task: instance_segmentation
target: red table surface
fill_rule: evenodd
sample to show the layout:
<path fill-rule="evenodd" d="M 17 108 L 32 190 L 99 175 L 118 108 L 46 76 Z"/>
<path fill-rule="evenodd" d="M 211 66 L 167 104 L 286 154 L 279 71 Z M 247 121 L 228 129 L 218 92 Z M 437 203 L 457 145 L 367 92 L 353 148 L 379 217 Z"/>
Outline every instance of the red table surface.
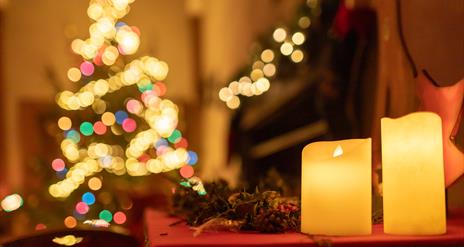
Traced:
<path fill-rule="evenodd" d="M 216 232 L 205 232 L 196 237 L 193 237 L 193 231 L 185 223 L 169 226 L 180 218 L 172 217 L 163 212 L 150 209 L 147 209 L 144 216 L 147 246 L 154 247 L 195 246 L 272 246 L 319 246 L 316 242 L 305 235 L 298 233 L 266 234 L 252 233 Z M 372 235 L 364 236 L 334 237 L 329 237 L 321 236 L 316 238 L 330 240 L 332 246 L 454 246 L 464 247 L 464 210 L 460 210 L 449 214 L 447 222 L 447 233 L 443 235 L 431 236 L 410 236 L 388 235 L 383 233 L 383 224 L 373 225 L 372 231 Z"/>

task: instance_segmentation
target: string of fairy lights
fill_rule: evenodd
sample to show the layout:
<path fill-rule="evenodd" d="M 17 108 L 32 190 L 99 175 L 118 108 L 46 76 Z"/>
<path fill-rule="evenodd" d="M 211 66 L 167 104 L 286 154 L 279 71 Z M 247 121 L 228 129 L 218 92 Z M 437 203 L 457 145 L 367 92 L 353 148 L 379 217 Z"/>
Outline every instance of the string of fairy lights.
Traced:
<path fill-rule="evenodd" d="M 305 15 L 298 18 L 296 29 L 292 30 L 289 26 L 281 26 L 276 28 L 272 34 L 273 44 L 268 48 L 258 51 L 247 75 L 243 75 L 240 79 L 230 82 L 227 86 L 220 89 L 218 94 L 221 101 L 225 102 L 228 108 L 233 109 L 237 109 L 240 105 L 241 101 L 239 96 L 243 96 L 250 97 L 260 95 L 268 91 L 271 85 L 270 81 L 275 76 L 278 71 L 278 65 L 282 56 L 287 57 L 294 63 L 301 63 L 306 56 L 301 47 L 306 42 L 305 29 L 309 28 L 311 24 L 311 18 Z M 309 8 L 314 9 L 318 5 L 317 0 L 308 0 L 307 4 Z"/>
<path fill-rule="evenodd" d="M 102 188 L 102 180 L 95 175 L 103 170 L 118 175 L 142 176 L 179 169 L 179 173 L 184 179 L 181 184 L 192 187 L 201 195 L 207 194 L 200 179 L 194 175 L 193 165 L 197 163 L 198 158 L 196 153 L 188 150 L 188 142 L 177 128 L 178 122 L 178 108 L 172 101 L 162 98 L 166 92 L 166 85 L 162 82 L 170 71 L 166 62 L 147 56 L 132 61 L 124 66 L 115 66 L 122 63 L 121 56 L 135 54 L 140 44 L 140 30 L 119 20 L 129 12 L 129 5 L 136 0 L 91 0 L 86 13 L 94 21 L 89 28 L 90 37 L 86 40 L 76 39 L 71 44 L 72 51 L 84 58 L 79 67 L 71 67 L 66 74 L 71 82 L 87 82 L 77 92 L 63 91 L 56 96 L 57 104 L 62 108 L 69 111 L 76 111 L 91 108 L 98 117 L 97 121 L 87 121 L 77 122 L 66 116 L 59 117 L 58 126 L 65 134 L 60 146 L 64 159 L 58 158 L 52 161 L 51 167 L 64 178 L 60 181 L 49 186 L 49 193 L 55 198 L 66 198 L 86 181 L 89 191 L 84 193 L 81 200 L 75 206 L 75 211 L 81 216 L 87 213 L 96 200 L 94 193 Z M 141 97 L 125 99 L 125 108 L 112 112 L 107 110 L 108 104 L 103 97 L 124 88 L 136 85 Z M 135 133 L 126 146 L 110 144 L 103 141 L 92 142 L 83 148 L 82 139 L 86 137 L 99 137 L 104 140 L 105 135 L 121 135 Z M 99 220 L 89 220 L 87 224 L 103 226 L 102 221 L 123 224 L 126 220 L 126 215 L 121 211 L 113 213 L 105 209 L 99 213 Z M 109 68 L 109 78 L 89 81 L 98 67 Z M 69 216 L 63 221 L 69 229 L 77 225 L 76 217 Z M 138 132 L 142 120 L 149 128 Z M 71 166 L 68 170 L 66 163 Z"/>

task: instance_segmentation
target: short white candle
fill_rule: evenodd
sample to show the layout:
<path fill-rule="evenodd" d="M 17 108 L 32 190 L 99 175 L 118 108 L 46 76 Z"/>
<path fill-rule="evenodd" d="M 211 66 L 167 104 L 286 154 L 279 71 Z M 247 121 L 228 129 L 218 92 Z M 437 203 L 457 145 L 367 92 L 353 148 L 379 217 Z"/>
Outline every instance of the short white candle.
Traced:
<path fill-rule="evenodd" d="M 371 138 L 365 139 L 355 139 L 327 142 L 317 142 L 309 144 L 303 149 L 302 156 L 301 221 L 301 231 L 304 233 L 322 235 L 366 235 L 371 233 Z"/>

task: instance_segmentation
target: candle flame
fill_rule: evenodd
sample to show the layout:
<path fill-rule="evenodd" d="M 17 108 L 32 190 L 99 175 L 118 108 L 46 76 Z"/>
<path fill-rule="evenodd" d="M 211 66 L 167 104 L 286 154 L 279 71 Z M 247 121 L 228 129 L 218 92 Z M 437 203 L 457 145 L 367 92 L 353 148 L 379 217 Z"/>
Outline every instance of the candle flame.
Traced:
<path fill-rule="evenodd" d="M 337 157 L 342 155 L 343 154 L 343 150 L 341 146 L 339 145 L 338 144 L 333 153 L 333 157 Z"/>

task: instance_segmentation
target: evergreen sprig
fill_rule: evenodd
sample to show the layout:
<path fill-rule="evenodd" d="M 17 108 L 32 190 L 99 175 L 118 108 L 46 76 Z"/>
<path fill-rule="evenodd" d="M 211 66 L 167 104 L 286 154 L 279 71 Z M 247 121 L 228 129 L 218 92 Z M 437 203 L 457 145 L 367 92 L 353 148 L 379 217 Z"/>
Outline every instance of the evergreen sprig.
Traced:
<path fill-rule="evenodd" d="M 237 223 L 239 226 L 239 230 L 246 231 L 272 232 L 299 231 L 300 215 L 300 207 L 297 199 L 282 197 L 277 191 L 267 191 L 261 192 L 257 189 L 252 193 L 244 191 L 236 191 L 229 189 L 226 182 L 222 181 L 217 183 L 204 184 L 207 192 L 209 193 L 205 196 L 200 196 L 189 187 L 179 187 L 174 194 L 173 201 L 174 213 L 185 217 L 188 224 L 192 226 L 200 226 L 214 219 L 223 219 Z M 238 225 L 229 223 L 232 228 Z M 221 225 L 221 230 L 228 226 Z"/>

